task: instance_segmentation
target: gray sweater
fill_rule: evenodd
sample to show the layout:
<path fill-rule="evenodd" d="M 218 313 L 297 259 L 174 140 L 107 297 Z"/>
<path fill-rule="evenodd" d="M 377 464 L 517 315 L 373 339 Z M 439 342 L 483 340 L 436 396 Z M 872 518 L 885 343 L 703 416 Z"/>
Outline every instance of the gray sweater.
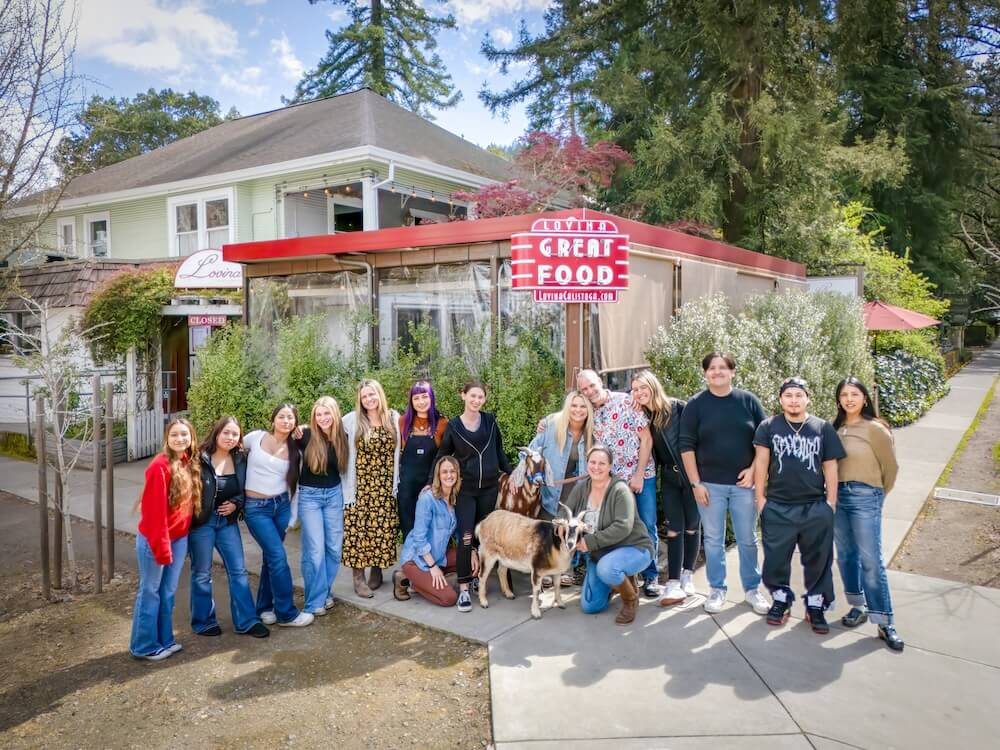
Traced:
<path fill-rule="evenodd" d="M 596 527 L 594 533 L 586 533 L 583 537 L 589 550 L 595 559 L 618 547 L 631 546 L 646 550 L 653 554 L 653 547 L 645 525 L 637 514 L 635 498 L 625 481 L 614 477 L 607 489 L 599 511 Z M 591 482 L 589 478 L 578 482 L 568 498 L 567 504 L 575 516 L 588 509 L 588 500 L 591 489 Z"/>

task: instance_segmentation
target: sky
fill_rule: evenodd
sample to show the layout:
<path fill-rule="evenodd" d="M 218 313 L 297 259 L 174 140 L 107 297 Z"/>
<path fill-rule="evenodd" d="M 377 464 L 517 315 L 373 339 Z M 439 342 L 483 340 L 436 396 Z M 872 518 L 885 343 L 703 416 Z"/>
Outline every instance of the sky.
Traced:
<path fill-rule="evenodd" d="M 306 0 L 75 0 L 78 16 L 76 70 L 86 78 L 87 95 L 130 97 L 149 88 L 193 91 L 219 100 L 223 114 L 233 105 L 243 116 L 282 107 L 281 96 L 290 97 L 303 72 L 315 66 L 328 47 L 324 31 L 345 25 L 347 10 L 333 1 L 312 5 Z M 439 53 L 463 98 L 455 108 L 435 112 L 437 124 L 480 145 L 509 144 L 525 133 L 526 121 L 523 107 L 512 109 L 507 120 L 491 114 L 476 96 L 484 82 L 497 91 L 516 79 L 517 70 L 505 78 L 480 55 L 480 43 L 487 32 L 500 45 L 512 42 L 523 18 L 532 34 L 542 30 L 542 15 L 550 0 L 446 0 L 440 3 L 424 0 L 432 9 L 447 8 L 456 18 L 457 29 L 438 36 Z"/>

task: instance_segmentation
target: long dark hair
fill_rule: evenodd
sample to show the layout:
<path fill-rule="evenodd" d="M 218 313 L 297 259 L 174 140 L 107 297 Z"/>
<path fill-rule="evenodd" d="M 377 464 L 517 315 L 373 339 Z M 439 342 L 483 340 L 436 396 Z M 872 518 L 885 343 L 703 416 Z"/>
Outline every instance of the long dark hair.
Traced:
<path fill-rule="evenodd" d="M 300 472 L 300 451 L 296 440 L 292 439 L 290 433 L 286 441 L 287 445 L 289 466 L 286 476 L 290 496 L 294 495 L 297 488 Z M 286 408 L 290 409 L 294 417 L 297 426 L 299 422 L 299 417 L 296 406 L 289 402 L 284 402 L 277 405 L 273 410 L 270 417 L 270 429 L 274 430 L 274 421 L 277 415 L 281 410 Z"/>
<path fill-rule="evenodd" d="M 409 392 L 407 407 L 403 416 L 403 424 L 402 437 L 404 441 L 409 438 L 413 423 L 417 415 L 412 403 L 413 396 L 418 394 L 425 393 L 429 395 L 430 401 L 428 412 L 428 420 L 431 437 L 436 434 L 437 425 L 441 415 L 436 406 L 436 399 L 432 385 L 427 380 L 419 380 L 414 383 Z"/>
<path fill-rule="evenodd" d="M 237 445 L 238 450 L 242 442 L 243 430 L 235 416 L 227 415 L 219 418 L 213 425 L 207 437 L 199 446 L 199 451 L 210 456 L 216 451 L 218 436 L 225 427 L 231 423 L 235 424 L 240 434 L 240 440 Z"/>
<path fill-rule="evenodd" d="M 868 389 L 862 381 L 855 377 L 851 376 L 844 379 L 837 384 L 835 391 L 835 398 L 837 409 L 837 414 L 833 423 L 834 429 L 839 429 L 846 421 L 847 415 L 839 401 L 841 393 L 844 387 L 849 386 L 855 387 L 863 394 L 864 402 L 861 411 L 861 417 L 867 420 L 871 420 L 880 422 L 888 427 L 884 420 L 880 419 Z"/>

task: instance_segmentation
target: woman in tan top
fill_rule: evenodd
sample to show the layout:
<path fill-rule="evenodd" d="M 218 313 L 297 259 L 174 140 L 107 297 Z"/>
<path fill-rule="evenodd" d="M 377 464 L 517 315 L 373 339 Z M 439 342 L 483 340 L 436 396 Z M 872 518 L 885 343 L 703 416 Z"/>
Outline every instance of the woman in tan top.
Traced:
<path fill-rule="evenodd" d="M 837 384 L 836 395 L 838 412 L 833 424 L 848 455 L 838 463 L 838 498 L 835 520 L 835 540 L 839 567 L 846 597 L 852 608 L 841 620 L 846 627 L 857 627 L 869 619 L 878 626 L 878 635 L 893 651 L 903 651 L 904 643 L 894 629 L 891 600 L 881 545 L 881 526 L 884 497 L 892 489 L 898 470 L 891 433 L 888 427 L 877 415 L 867 388 L 858 378 L 850 377 Z"/>

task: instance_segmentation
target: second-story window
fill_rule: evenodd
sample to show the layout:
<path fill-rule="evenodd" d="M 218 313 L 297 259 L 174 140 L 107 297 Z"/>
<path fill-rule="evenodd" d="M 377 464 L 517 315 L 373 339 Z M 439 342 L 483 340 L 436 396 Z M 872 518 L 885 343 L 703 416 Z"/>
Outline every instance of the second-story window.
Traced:
<path fill-rule="evenodd" d="M 89 214 L 84 217 L 84 224 L 85 240 L 88 256 L 97 258 L 110 256 L 111 250 L 110 217 L 108 212 Z"/>
<path fill-rule="evenodd" d="M 76 256 L 76 234 L 75 219 L 72 217 L 66 217 L 57 219 L 57 250 L 61 255 L 68 256 Z"/>
<path fill-rule="evenodd" d="M 179 196 L 168 201 L 168 206 L 171 234 L 171 244 L 170 251 L 172 255 L 186 256 L 203 249 L 221 249 L 222 245 L 234 241 L 232 229 L 232 190 L 183 196 Z"/>

